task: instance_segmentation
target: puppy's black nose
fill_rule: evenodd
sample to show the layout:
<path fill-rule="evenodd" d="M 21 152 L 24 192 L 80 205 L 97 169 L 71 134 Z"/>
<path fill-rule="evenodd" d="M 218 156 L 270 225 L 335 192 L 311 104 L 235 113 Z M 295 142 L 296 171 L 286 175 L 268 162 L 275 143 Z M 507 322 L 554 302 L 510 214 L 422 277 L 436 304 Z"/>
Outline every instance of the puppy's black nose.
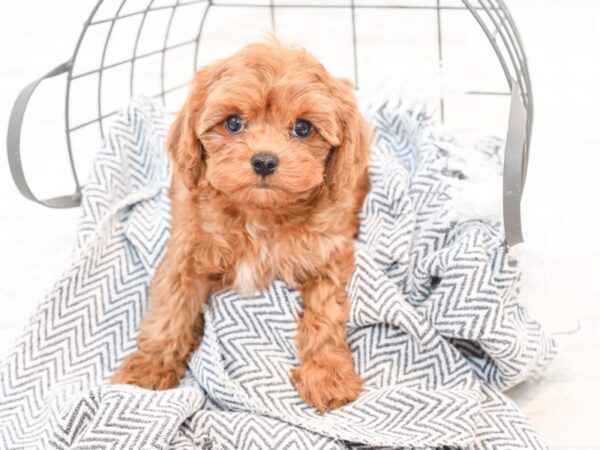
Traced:
<path fill-rule="evenodd" d="M 274 172 L 277 167 L 279 163 L 278 159 L 275 155 L 267 153 L 261 153 L 253 156 L 251 160 L 251 164 L 253 168 L 256 173 L 262 176 L 266 176 Z"/>

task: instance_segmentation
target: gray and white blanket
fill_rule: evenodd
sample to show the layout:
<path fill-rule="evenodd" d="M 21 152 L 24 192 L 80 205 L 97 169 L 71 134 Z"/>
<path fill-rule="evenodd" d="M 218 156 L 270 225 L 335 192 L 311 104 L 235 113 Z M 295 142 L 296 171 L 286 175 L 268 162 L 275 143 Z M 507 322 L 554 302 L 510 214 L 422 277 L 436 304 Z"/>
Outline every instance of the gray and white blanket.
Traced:
<path fill-rule="evenodd" d="M 170 167 L 164 150 L 166 116 L 158 105 L 144 98 L 133 100 L 114 122 L 103 149 L 98 153 L 83 194 L 82 212 L 74 258 L 38 309 L 0 369 L 0 447 L 4 449 L 34 448 L 141 449 L 325 449 L 412 448 L 545 449 L 543 439 L 502 391 L 542 371 L 554 355 L 554 343 L 518 301 L 519 269 L 503 245 L 498 222 L 458 218 L 453 209 L 456 186 L 471 181 L 454 168 L 456 156 L 432 129 L 424 112 L 388 102 L 372 106 L 369 117 L 377 129 L 370 169 L 372 187 L 362 209 L 356 268 L 349 286 L 352 308 L 348 329 L 355 366 L 365 381 L 365 391 L 356 402 L 322 416 L 300 400 L 288 374 L 298 362 L 294 343 L 295 321 L 302 307 L 298 294 L 278 281 L 260 295 L 242 296 L 228 289 L 214 295 L 208 304 L 204 341 L 190 362 L 187 376 L 179 388 L 160 392 L 106 384 L 121 359 L 135 347 L 136 330 L 147 302 L 146 288 L 163 253 L 171 229 L 167 191 Z M 498 144 L 476 152 L 493 167 L 499 167 Z"/>

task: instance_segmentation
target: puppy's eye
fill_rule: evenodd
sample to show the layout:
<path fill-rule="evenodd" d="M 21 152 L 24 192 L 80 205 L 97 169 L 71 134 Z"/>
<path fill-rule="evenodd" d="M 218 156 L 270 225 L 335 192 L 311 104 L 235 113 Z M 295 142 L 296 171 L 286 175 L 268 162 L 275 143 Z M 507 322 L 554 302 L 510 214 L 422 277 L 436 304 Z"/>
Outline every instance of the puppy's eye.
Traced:
<path fill-rule="evenodd" d="M 230 132 L 235 134 L 241 132 L 244 128 L 244 123 L 243 119 L 239 116 L 237 115 L 232 115 L 227 118 L 224 123 L 225 128 Z"/>
<path fill-rule="evenodd" d="M 313 128 L 311 123 L 303 119 L 298 119 L 295 123 L 292 129 L 292 134 L 297 137 L 304 138 L 308 137 L 311 133 Z"/>

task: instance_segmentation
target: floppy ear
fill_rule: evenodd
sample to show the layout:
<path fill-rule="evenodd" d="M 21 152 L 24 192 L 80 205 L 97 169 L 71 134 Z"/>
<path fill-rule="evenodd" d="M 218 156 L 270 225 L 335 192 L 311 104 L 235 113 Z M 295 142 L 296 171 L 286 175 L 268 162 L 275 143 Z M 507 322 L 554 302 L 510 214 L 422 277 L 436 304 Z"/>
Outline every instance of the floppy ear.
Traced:
<path fill-rule="evenodd" d="M 182 179 L 189 190 L 196 188 L 204 170 L 204 150 L 195 129 L 207 96 L 208 92 L 217 72 L 217 65 L 211 65 L 197 72 L 192 80 L 189 94 L 183 107 L 169 130 L 167 141 L 167 149 L 175 170 Z"/>
<path fill-rule="evenodd" d="M 186 103 L 176 118 L 169 131 L 167 139 L 167 149 L 175 170 L 184 182 L 189 191 L 193 189 L 197 186 L 202 171 L 203 159 L 202 155 L 203 149 L 195 133 L 191 116 L 188 112 L 188 106 L 186 101 Z"/>
<path fill-rule="evenodd" d="M 359 111 L 352 84 L 348 80 L 336 79 L 333 94 L 339 99 L 340 105 L 338 112 L 338 121 L 340 128 L 340 145 L 334 148 L 328 163 L 328 179 L 330 196 L 334 201 L 351 192 L 360 177 L 367 167 L 370 153 L 371 130 L 368 124 Z"/>

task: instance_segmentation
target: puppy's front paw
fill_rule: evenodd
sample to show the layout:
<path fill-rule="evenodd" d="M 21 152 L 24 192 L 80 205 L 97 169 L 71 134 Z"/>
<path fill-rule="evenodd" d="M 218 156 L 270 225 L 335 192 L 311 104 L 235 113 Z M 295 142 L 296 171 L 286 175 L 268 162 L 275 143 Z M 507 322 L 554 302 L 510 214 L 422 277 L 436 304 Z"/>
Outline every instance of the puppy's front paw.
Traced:
<path fill-rule="evenodd" d="M 304 401 L 313 406 L 322 414 L 328 410 L 335 409 L 355 400 L 362 391 L 362 380 L 356 372 L 351 362 L 343 362 L 334 364 L 314 361 L 304 362 L 299 368 L 292 370 L 292 379 L 296 385 L 300 396 Z"/>
<path fill-rule="evenodd" d="M 127 357 L 121 364 L 111 379 L 111 384 L 132 384 L 144 388 L 154 390 L 166 390 L 178 386 L 180 376 L 177 370 L 165 366 L 159 358 L 153 358 L 138 351 L 136 351 Z"/>

